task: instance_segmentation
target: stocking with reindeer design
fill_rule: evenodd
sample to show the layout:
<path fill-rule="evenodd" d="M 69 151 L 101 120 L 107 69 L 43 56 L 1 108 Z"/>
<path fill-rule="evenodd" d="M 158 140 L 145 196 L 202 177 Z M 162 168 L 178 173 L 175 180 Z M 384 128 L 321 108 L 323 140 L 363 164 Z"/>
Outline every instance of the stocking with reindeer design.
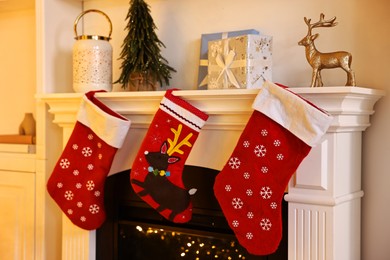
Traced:
<path fill-rule="evenodd" d="M 134 191 L 147 203 L 164 217 L 169 220 L 176 223 L 184 223 L 189 221 L 192 216 L 192 204 L 190 198 L 196 191 L 195 189 L 188 190 L 184 185 L 182 179 L 182 173 L 185 162 L 198 136 L 199 132 L 209 116 L 182 99 L 172 94 L 172 90 L 168 90 L 160 103 L 159 109 L 156 113 L 152 121 L 131 169 L 130 180 Z"/>

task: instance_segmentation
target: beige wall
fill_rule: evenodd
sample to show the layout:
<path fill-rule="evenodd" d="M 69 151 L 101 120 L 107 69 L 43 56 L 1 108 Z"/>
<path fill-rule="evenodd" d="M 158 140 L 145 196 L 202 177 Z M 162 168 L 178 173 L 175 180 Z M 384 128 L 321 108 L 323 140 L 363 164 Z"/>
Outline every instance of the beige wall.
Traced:
<path fill-rule="evenodd" d="M 239 1 L 231 0 L 213 0 L 181 1 L 177 0 L 163 1 L 148 1 L 151 7 L 153 17 L 158 29 L 158 35 L 167 48 L 163 50 L 163 55 L 178 72 L 174 74 L 170 85 L 178 88 L 191 89 L 196 88 L 200 38 L 201 33 L 205 33 L 253 28 L 274 37 L 274 64 L 273 69 L 274 81 L 283 82 L 292 86 L 306 86 L 310 81 L 310 71 L 304 55 L 304 48 L 296 44 L 306 33 L 306 26 L 303 20 L 304 15 L 310 17 L 314 20 L 319 18 L 319 14 L 323 12 L 329 17 L 334 16 L 338 17 L 339 24 L 336 28 L 319 30 L 321 36 L 317 43 L 320 50 L 327 51 L 341 49 L 346 49 L 354 53 L 358 64 L 357 44 L 359 29 L 354 25 L 358 19 L 357 4 L 352 1 L 270 1 L 248 0 Z M 117 60 L 125 34 L 124 30 L 125 24 L 124 20 L 128 10 L 128 0 L 119 0 L 114 3 L 105 1 L 89 1 L 85 4 L 86 8 L 99 8 L 108 13 L 112 20 L 114 28 L 112 44 L 114 48 L 114 79 L 119 76 L 120 61 Z M 328 72 L 324 75 L 334 75 L 323 80 L 329 85 L 343 85 L 345 81 L 345 74 L 339 71 Z M 89 27 L 102 22 L 100 34 L 105 34 L 107 30 L 106 21 L 97 17 L 95 21 L 86 22 L 86 33 L 90 33 Z M 363 83 L 363 79 L 356 64 L 356 69 L 359 76 L 359 82 Z"/>
<path fill-rule="evenodd" d="M 25 112 L 35 113 L 34 95 L 36 86 L 35 81 L 36 74 L 35 67 L 35 14 L 34 9 L 0 12 L 0 33 L 1 37 L 0 44 L 0 92 L 2 93 L 0 96 L 0 134 L 17 134 L 19 124 L 23 119 Z"/>

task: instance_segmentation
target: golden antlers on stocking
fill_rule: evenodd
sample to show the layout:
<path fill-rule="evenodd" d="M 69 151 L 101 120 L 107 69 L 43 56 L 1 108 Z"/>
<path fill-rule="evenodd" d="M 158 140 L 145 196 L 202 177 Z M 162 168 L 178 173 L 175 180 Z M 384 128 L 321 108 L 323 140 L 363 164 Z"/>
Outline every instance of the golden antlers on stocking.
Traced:
<path fill-rule="evenodd" d="M 328 20 L 324 20 L 324 14 L 321 14 L 318 22 L 310 24 L 311 19 L 303 18 L 308 27 L 308 33 L 298 44 L 305 47 L 305 51 L 307 60 L 313 69 L 312 76 L 311 87 L 319 87 L 323 86 L 321 75 L 321 69 L 342 68 L 347 74 L 347 81 L 346 86 L 356 86 L 354 73 L 351 68 L 352 56 L 349 52 L 342 51 L 327 53 L 322 53 L 317 50 L 314 44 L 314 40 L 319 36 L 318 32 L 317 34 L 312 35 L 312 29 L 320 27 L 332 27 L 337 25 L 336 16 Z"/>
<path fill-rule="evenodd" d="M 183 154 L 183 151 L 179 149 L 184 145 L 192 148 L 192 144 L 189 141 L 193 134 L 191 133 L 186 136 L 179 144 L 178 142 L 181 134 L 182 128 L 182 124 L 179 124 L 177 130 L 173 128 L 171 128 L 172 133 L 174 133 L 174 138 L 173 142 L 170 138 L 168 138 L 169 148 L 167 152 L 168 155 L 171 155 L 176 152 L 176 153 Z"/>

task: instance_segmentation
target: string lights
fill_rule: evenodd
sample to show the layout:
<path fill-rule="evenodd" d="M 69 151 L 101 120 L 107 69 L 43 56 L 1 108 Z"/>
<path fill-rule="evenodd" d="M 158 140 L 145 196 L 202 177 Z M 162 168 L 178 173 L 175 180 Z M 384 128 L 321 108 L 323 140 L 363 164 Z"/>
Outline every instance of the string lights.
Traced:
<path fill-rule="evenodd" d="M 240 259 L 244 260 L 247 259 L 247 251 L 239 245 L 233 238 L 224 237 L 220 237 L 209 235 L 190 234 L 190 233 L 168 230 L 161 228 L 149 227 L 145 228 L 139 225 L 134 228 L 138 231 L 138 235 L 142 235 L 149 240 L 155 240 L 157 239 L 161 241 L 160 246 L 162 247 L 166 246 L 169 250 L 177 252 L 177 259 L 193 259 L 197 260 L 206 259 L 228 259 L 226 260 Z"/>

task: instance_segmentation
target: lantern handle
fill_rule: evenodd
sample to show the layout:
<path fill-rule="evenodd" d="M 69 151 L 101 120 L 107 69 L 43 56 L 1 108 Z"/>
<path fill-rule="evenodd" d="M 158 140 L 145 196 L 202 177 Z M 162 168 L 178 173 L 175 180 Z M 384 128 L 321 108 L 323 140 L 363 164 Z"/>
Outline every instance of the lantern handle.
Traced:
<path fill-rule="evenodd" d="M 102 11 L 95 9 L 90 9 L 88 10 L 87 10 L 78 15 L 74 22 L 74 27 L 75 39 L 80 39 L 84 36 L 79 36 L 77 32 L 77 26 L 80 19 L 86 14 L 91 12 L 95 12 L 100 14 L 104 16 L 106 16 L 105 17 L 109 23 L 110 27 L 109 33 L 108 37 L 95 36 L 98 38 L 102 38 L 106 40 L 107 40 L 111 39 L 112 29 L 112 23 L 110 19 L 107 14 L 106 14 Z M 92 37 L 94 37 L 93 35 Z"/>

